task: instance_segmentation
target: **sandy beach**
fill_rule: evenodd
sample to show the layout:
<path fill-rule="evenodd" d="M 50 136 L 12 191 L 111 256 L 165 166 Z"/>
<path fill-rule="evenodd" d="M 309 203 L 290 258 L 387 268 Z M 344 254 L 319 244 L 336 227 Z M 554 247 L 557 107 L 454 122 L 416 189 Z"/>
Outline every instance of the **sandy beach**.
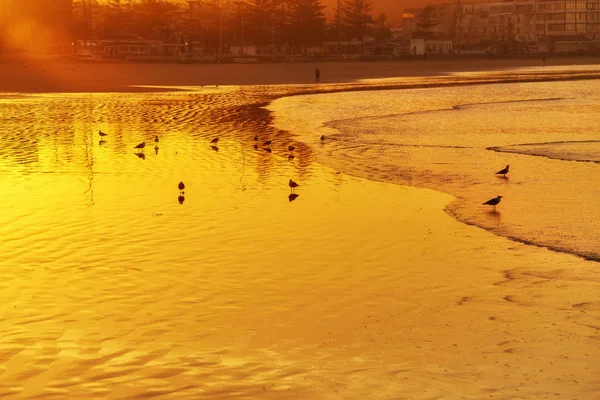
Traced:
<path fill-rule="evenodd" d="M 131 399 L 151 397 L 181 399 L 594 399 L 600 398 L 600 275 L 597 262 L 518 242 L 457 220 L 446 211 L 458 196 L 430 189 L 416 177 L 401 181 L 391 176 L 402 169 L 376 167 L 402 156 L 415 172 L 427 165 L 424 159 L 392 143 L 397 126 L 415 127 L 407 141 L 431 137 L 412 117 L 379 119 L 381 105 L 369 101 L 373 89 L 408 89 L 403 98 L 388 90 L 381 93 L 390 109 L 426 90 L 437 90 L 426 103 L 454 98 L 453 87 L 469 99 L 484 83 L 493 89 L 499 80 L 532 81 L 546 72 L 519 77 L 511 68 L 535 66 L 536 60 L 321 64 L 323 86 L 312 85 L 314 64 L 240 66 L 236 65 L 50 64 L 22 60 L 0 63 L 0 175 L 3 179 L 0 216 L 1 338 L 0 397 L 10 399 Z M 545 78 L 560 84 L 576 76 L 593 78 L 592 59 L 582 59 L 580 72 L 553 72 Z M 428 123 L 452 127 L 452 120 L 479 126 L 484 116 L 433 116 Z M 489 76 L 449 75 L 483 70 L 509 71 Z M 354 113 L 328 119 L 335 104 Z M 452 187 L 483 187 L 471 177 Z M 450 165 L 456 158 L 435 153 L 440 165 Z M 290 198 L 289 178 L 300 183 Z M 321 143 L 319 128 L 334 136 Z M 142 140 L 147 144 L 143 152 L 133 149 Z M 179 181 L 186 182 L 183 195 L 176 187 Z M 365 93 L 318 93 L 361 90 Z M 183 91 L 146 86 L 181 87 Z M 392 82 L 378 78 L 412 78 Z M 219 136 L 218 148 L 208 142 Z"/>
<path fill-rule="evenodd" d="M 306 84 L 314 83 L 314 69 L 319 68 L 322 72 L 321 79 L 322 83 L 346 83 L 360 80 L 396 77 L 435 76 L 455 72 L 500 70 L 521 67 L 541 66 L 541 60 L 535 58 L 490 60 L 484 59 L 414 60 L 390 62 L 339 62 L 317 63 L 265 64 L 189 64 L 115 63 L 71 62 L 32 56 L 12 57 L 0 57 L 0 92 L 99 92 L 144 90 L 133 86 L 177 86 L 181 87 L 207 85 L 261 85 Z M 547 66 L 566 65 L 593 65 L 597 63 L 597 59 L 593 57 L 556 57 L 547 62 Z"/>

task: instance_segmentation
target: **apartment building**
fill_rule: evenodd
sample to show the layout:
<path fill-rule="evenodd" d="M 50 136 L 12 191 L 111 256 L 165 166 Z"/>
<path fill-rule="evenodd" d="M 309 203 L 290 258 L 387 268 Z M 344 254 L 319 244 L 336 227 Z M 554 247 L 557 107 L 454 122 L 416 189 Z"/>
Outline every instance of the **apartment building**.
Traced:
<path fill-rule="evenodd" d="M 435 6 L 435 17 L 440 23 L 435 27 L 436 36 L 451 38 L 456 49 L 460 51 L 487 52 L 506 54 L 510 53 L 595 51 L 600 48 L 600 0 L 506 0 L 475 4 L 463 3 L 449 5 Z M 409 37 L 416 29 L 423 9 L 409 9 L 404 12 L 404 30 Z"/>
<path fill-rule="evenodd" d="M 500 53 L 519 52 L 530 51 L 531 44 L 537 41 L 535 1 L 513 1 L 493 2 L 478 4 L 464 4 L 461 12 L 455 40 L 458 47 L 464 50 L 485 48 L 489 51 Z"/>
<path fill-rule="evenodd" d="M 600 43 L 600 0 L 537 0 L 536 5 L 536 30 L 538 41 L 544 50 L 557 52 L 595 50 Z"/>

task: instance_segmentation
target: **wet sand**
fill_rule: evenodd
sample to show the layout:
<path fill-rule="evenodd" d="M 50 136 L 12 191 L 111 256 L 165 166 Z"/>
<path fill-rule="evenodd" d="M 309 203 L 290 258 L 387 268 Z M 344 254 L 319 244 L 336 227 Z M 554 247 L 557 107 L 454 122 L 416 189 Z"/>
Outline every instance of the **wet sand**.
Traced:
<path fill-rule="evenodd" d="M 464 222 L 479 226 L 515 240 L 575 254 L 596 261 L 600 260 L 600 214 L 595 204 L 600 195 L 597 150 L 600 138 L 595 127 L 600 100 L 595 94 L 599 88 L 598 80 L 522 83 L 517 79 L 499 84 L 473 85 L 459 88 L 440 85 L 434 88 L 310 95 L 278 99 L 268 107 L 274 112 L 276 127 L 298 132 L 300 140 L 313 141 L 322 134 L 328 135 L 330 146 L 316 146 L 319 162 L 344 172 L 369 179 L 430 188 L 451 194 L 458 199 L 447 208 L 449 213 Z M 505 196 L 497 212 L 489 213 L 481 203 L 498 195 Z M 508 164 L 512 167 L 506 177 L 494 174 Z M 515 70 L 513 78 L 525 75 Z"/>
<path fill-rule="evenodd" d="M 316 90 L 311 86 L 206 88 L 194 93 L 71 94 L 10 96 L 1 100 L 0 173 L 2 177 L 0 231 L 2 299 L 0 393 L 3 398 L 198 398 L 379 399 L 383 398 L 520 399 L 560 398 L 595 399 L 599 398 L 600 278 L 596 263 L 514 242 L 456 221 L 443 211 L 455 198 L 439 192 L 356 178 L 316 163 L 320 142 L 299 141 L 301 132 L 274 130 L 271 115 L 261 107 L 279 96 Z M 288 179 L 299 181 L 298 198 L 289 202 Z M 141 141 L 149 142 L 142 160 L 132 148 Z M 270 152 L 251 138 L 274 139 Z M 185 201 L 179 205 L 178 181 L 186 182 Z M 220 136 L 218 152 L 208 145 L 214 136 Z M 110 133 L 104 144 L 99 143 L 98 129 Z M 294 159 L 288 160 L 287 145 L 295 144 Z M 150 144 L 159 135 L 158 152 Z M 348 90 L 342 84 L 329 90 Z"/>
<path fill-rule="evenodd" d="M 389 62 L 347 62 L 239 65 L 241 64 L 206 64 L 192 65 L 168 64 L 71 62 L 30 56 L 17 58 L 4 56 L 0 58 L 0 92 L 30 92 L 34 93 L 63 92 L 156 91 L 133 86 L 158 86 L 245 85 L 314 84 L 314 71 L 317 67 L 322 71 L 321 78 L 322 83 L 345 83 L 368 79 L 377 79 L 395 77 L 430 76 L 443 75 L 454 72 L 498 70 L 522 67 L 539 66 L 541 61 L 535 58 L 527 59 L 488 60 L 480 59 L 416 60 Z M 598 61 L 592 57 L 561 57 L 549 59 L 548 65 L 593 65 Z"/>

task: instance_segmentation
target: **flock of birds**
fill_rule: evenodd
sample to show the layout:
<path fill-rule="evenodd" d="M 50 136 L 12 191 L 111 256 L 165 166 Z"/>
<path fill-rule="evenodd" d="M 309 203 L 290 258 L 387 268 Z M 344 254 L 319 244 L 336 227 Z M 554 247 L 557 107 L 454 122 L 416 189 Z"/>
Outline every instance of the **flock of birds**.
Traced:
<path fill-rule="evenodd" d="M 482 204 L 485 205 L 490 205 L 492 206 L 494 211 L 496 211 L 496 207 L 500 202 L 503 197 L 504 196 L 498 196 L 496 197 L 491 199 L 484 203 Z M 506 179 L 506 175 L 509 171 L 509 165 L 506 165 L 506 167 L 500 171 L 496 172 L 496 175 L 502 175 Z"/>
<path fill-rule="evenodd" d="M 301 186 L 290 178 L 288 184 L 291 190 L 289 197 L 290 202 L 296 199 L 300 195 L 294 193 L 294 189 Z M 481 204 L 492 206 L 494 211 L 496 211 L 496 206 L 500 203 L 503 196 L 500 195 Z M 184 192 L 185 185 L 181 181 L 178 185 L 178 189 L 181 191 L 178 200 L 181 205 L 185 201 Z M 501 175 L 506 179 L 506 175 L 509 171 L 510 166 L 506 164 L 506 167 L 496 173 L 496 175 Z M 211 147 L 218 152 L 218 147 L 216 147 L 219 141 L 217 136 L 210 141 Z M 140 143 L 133 148 L 138 150 L 138 153 L 144 149 L 146 145 L 145 141 Z M 271 152 L 270 146 L 273 142 L 270 140 L 263 141 L 263 146 L 266 146 L 265 150 Z M 294 157 L 293 152 L 295 148 L 292 144 L 287 147 L 290 152 L 288 159 L 292 160 Z M 109 135 L 100 130 L 99 135 L 102 139 Z M 156 135 L 154 141 L 156 144 L 155 150 L 158 150 L 157 143 L 158 145 L 159 139 Z M 253 138 L 256 143 L 260 140 L 257 134 Z M 326 138 L 323 134 L 320 139 L 323 143 Z M 253 148 L 258 149 L 258 144 L 255 144 Z"/>
<path fill-rule="evenodd" d="M 288 184 L 291 190 L 291 192 L 288 197 L 290 202 L 296 199 L 299 195 L 293 192 L 295 188 L 299 187 L 299 184 L 290 179 Z M 180 193 L 178 200 L 181 205 L 185 200 L 184 194 L 185 184 L 181 181 L 178 186 Z M 137 155 L 143 158 L 143 149 L 147 146 L 144 141 L 133 147 L 138 151 Z M 217 145 L 219 141 L 219 137 L 215 137 L 210 142 L 212 149 L 218 151 Z M 270 139 L 263 142 L 263 146 L 265 146 L 265 150 L 271 153 L 270 145 L 273 143 Z M 293 145 L 289 145 L 288 149 L 290 153 L 287 158 L 290 160 L 294 159 L 293 151 L 296 149 Z M 155 149 L 157 153 L 158 151 L 159 138 L 156 134 L 154 141 L 156 144 Z M 99 135 L 101 138 L 101 144 L 103 140 L 108 134 L 100 130 Z M 325 135 L 321 135 L 320 140 L 322 144 L 326 139 Z M 253 139 L 257 143 L 260 139 L 256 134 Z M 258 144 L 255 144 L 253 148 L 258 149 Z"/>

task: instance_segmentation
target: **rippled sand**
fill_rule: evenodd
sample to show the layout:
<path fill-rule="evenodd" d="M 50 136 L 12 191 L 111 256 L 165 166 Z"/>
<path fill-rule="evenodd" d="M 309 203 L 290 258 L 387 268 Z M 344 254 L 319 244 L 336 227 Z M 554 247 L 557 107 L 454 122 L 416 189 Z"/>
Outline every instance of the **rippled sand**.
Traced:
<path fill-rule="evenodd" d="M 596 399 L 600 395 L 599 352 L 600 278 L 596 264 L 571 256 L 513 242 L 459 222 L 442 211 L 454 198 L 439 192 L 356 178 L 316 163 L 321 153 L 337 148 L 335 142 L 318 143 L 316 132 L 304 131 L 302 123 L 291 133 L 270 128 L 271 116 L 261 107 L 282 94 L 314 91 L 310 88 L 219 87 L 191 93 L 133 94 L 72 94 L 7 97 L 0 101 L 0 174 L 2 182 L 0 201 L 0 275 L 3 317 L 0 321 L 0 397 L 17 399 L 219 398 L 375 399 L 390 398 L 565 398 Z M 287 183 L 290 178 L 301 184 L 291 202 Z M 180 205 L 178 181 L 186 182 L 185 198 Z M 142 141 L 148 142 L 141 158 L 133 148 Z M 294 159 L 288 159 L 287 145 L 294 144 Z M 218 152 L 208 142 L 219 135 Z M 273 138 L 270 152 L 261 142 Z M 99 129 L 109 134 L 101 144 Z M 252 136 L 261 136 L 257 149 Z"/>

